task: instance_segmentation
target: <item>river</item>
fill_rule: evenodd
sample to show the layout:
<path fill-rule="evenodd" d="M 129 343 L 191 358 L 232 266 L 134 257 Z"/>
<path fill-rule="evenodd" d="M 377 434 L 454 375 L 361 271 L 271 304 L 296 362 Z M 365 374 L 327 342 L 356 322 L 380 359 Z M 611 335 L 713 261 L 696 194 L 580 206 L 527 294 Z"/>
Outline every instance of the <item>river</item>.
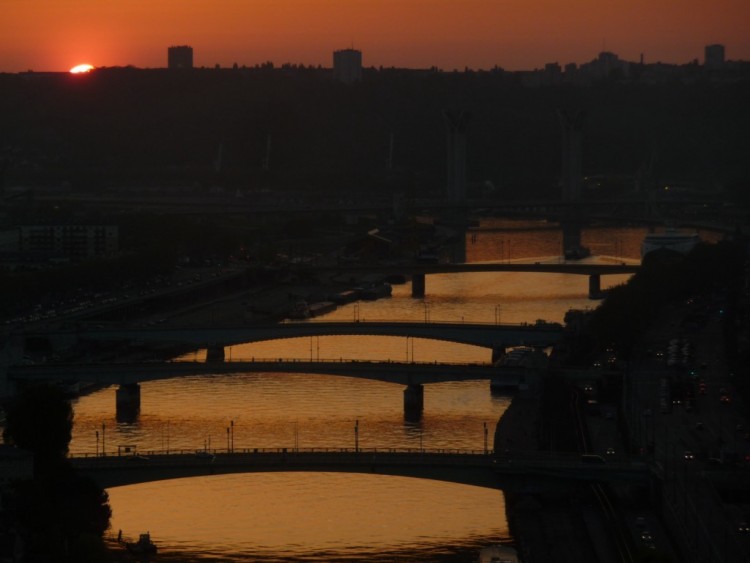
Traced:
<path fill-rule="evenodd" d="M 511 543 L 501 491 L 426 480 L 343 473 L 269 473 L 192 478 L 109 489 L 113 529 L 131 537 L 148 530 L 160 549 L 160 560 L 236 562 L 255 561 L 476 561 L 479 548 L 497 542 Z M 423 418 L 418 424 L 404 421 L 402 386 L 352 378 L 315 375 L 256 373 L 192 377 L 141 384 L 142 412 L 136 424 L 116 423 L 114 386 L 76 400 L 72 453 L 116 452 L 118 447 L 134 446 L 139 450 L 225 448 L 231 439 L 235 449 L 262 447 L 354 447 L 354 425 L 358 425 L 360 447 L 405 447 L 483 449 L 485 423 L 491 436 L 511 397 L 490 396 L 487 381 L 426 385 Z M 427 276 L 425 299 L 411 298 L 409 284 L 394 286 L 392 298 L 343 306 L 325 317 L 331 320 L 410 320 L 498 322 L 533 322 L 537 319 L 561 322 L 568 308 L 594 308 L 598 302 L 587 299 L 588 277 L 560 274 L 476 273 Z M 489 361 L 488 349 L 429 340 L 380 337 L 320 337 L 233 346 L 226 351 L 230 357 L 336 358 L 457 361 Z M 492 220 L 481 224 L 493 230 L 467 234 L 466 261 L 560 261 L 561 232 L 544 223 Z M 597 228 L 583 231 L 582 242 L 596 254 L 587 261 L 637 261 L 644 228 Z M 628 276 L 602 276 L 602 288 L 625 282 Z"/>

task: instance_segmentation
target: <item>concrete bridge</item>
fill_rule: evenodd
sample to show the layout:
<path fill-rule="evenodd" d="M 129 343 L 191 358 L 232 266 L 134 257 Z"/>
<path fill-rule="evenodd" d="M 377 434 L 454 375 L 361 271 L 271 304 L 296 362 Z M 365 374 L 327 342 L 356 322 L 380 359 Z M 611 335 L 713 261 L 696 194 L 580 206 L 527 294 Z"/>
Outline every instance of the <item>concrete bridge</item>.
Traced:
<path fill-rule="evenodd" d="M 216 349 L 212 352 L 218 357 L 223 357 L 222 347 L 238 344 L 299 337 L 344 335 L 389 336 L 434 339 L 497 349 L 521 345 L 540 347 L 552 346 L 562 336 L 563 328 L 559 323 L 510 324 L 392 321 L 321 322 L 307 321 L 275 324 L 259 324 L 228 327 L 177 327 L 113 328 L 101 327 L 63 331 L 42 331 L 25 333 L 24 338 L 43 338 L 66 346 L 75 341 L 121 341 L 147 343 L 176 343 Z"/>
<path fill-rule="evenodd" d="M 361 265 L 311 266 L 298 266 L 295 270 L 317 273 L 326 272 L 344 272 L 361 275 L 377 273 L 386 275 L 391 274 L 409 274 L 412 279 L 412 295 L 416 297 L 424 297 L 426 288 L 425 276 L 431 274 L 482 272 L 515 272 L 538 273 L 556 273 L 589 276 L 589 298 L 600 299 L 603 295 L 601 288 L 601 275 L 632 274 L 639 270 L 641 264 L 593 264 L 577 262 L 544 263 L 540 262 L 528 263 L 513 262 L 499 263 L 481 263 L 404 263 Z"/>
<path fill-rule="evenodd" d="M 81 381 L 110 385 L 114 384 L 127 385 L 150 381 L 205 374 L 250 373 L 304 373 L 334 375 L 376 380 L 407 385 L 420 385 L 434 383 L 483 379 L 489 380 L 496 377 L 501 369 L 490 364 L 476 363 L 400 362 L 377 360 L 360 360 L 332 359 L 308 360 L 278 358 L 270 359 L 234 359 L 221 362 L 177 361 L 122 362 L 38 364 L 9 367 L 8 376 L 18 382 L 41 381 L 54 381 L 70 383 Z M 515 379 L 507 378 L 507 386 L 513 385 Z"/>
<path fill-rule="evenodd" d="M 519 325 L 476 323 L 362 322 L 297 322 L 233 327 L 149 328 L 128 329 L 98 328 L 86 330 L 27 333 L 24 338 L 46 338 L 64 348 L 76 341 L 98 341 L 154 343 L 169 343 L 206 347 L 209 363 L 189 362 L 163 362 L 51 363 L 28 365 L 9 365 L 5 370 L 6 379 L 14 383 L 33 380 L 69 382 L 87 381 L 99 384 L 118 384 L 117 401 L 118 418 L 124 421 L 134 419 L 140 410 L 140 382 L 195 374 L 253 372 L 277 372 L 318 373 L 368 378 L 407 385 L 404 391 L 404 408 L 407 418 L 418 419 L 423 411 L 423 384 L 445 381 L 473 379 L 490 379 L 497 388 L 517 389 L 523 385 L 528 387 L 527 375 L 517 370 L 505 372 L 488 364 L 462 364 L 377 361 L 368 362 L 339 359 L 307 362 L 280 358 L 225 361 L 224 347 L 232 344 L 286 338 L 333 335 L 373 335 L 406 336 L 446 340 L 500 350 L 518 344 L 546 347 L 558 341 L 564 329 L 559 324 L 542 322 L 531 325 Z"/>
<path fill-rule="evenodd" d="M 140 412 L 140 382 L 202 374 L 235 373 L 312 373 L 372 379 L 404 385 L 404 412 L 408 419 L 420 419 L 424 406 L 424 384 L 454 381 L 485 379 L 498 388 L 511 390 L 533 386 L 533 374 L 518 370 L 504 370 L 491 364 L 471 363 L 437 363 L 347 360 L 321 360 L 309 361 L 282 358 L 266 359 L 260 358 L 217 362 L 175 361 L 85 363 L 77 364 L 66 363 L 11 366 L 8 370 L 8 376 L 15 384 L 36 381 L 51 381 L 62 383 L 90 382 L 101 385 L 119 385 L 116 394 L 117 419 L 126 422 L 135 420 Z"/>
<path fill-rule="evenodd" d="M 236 473 L 261 472 L 344 472 L 388 475 L 430 479 L 507 490 L 535 491 L 545 487 L 559 488 L 594 482 L 633 483 L 647 486 L 651 479 L 651 470 L 645 462 L 624 459 L 594 464 L 585 462 L 579 454 L 520 452 L 497 455 L 490 451 L 363 449 L 304 449 L 278 448 L 270 449 L 219 450 L 191 452 L 143 452 L 138 455 L 73 457 L 70 462 L 78 470 L 89 475 L 105 488 L 159 480 Z"/>

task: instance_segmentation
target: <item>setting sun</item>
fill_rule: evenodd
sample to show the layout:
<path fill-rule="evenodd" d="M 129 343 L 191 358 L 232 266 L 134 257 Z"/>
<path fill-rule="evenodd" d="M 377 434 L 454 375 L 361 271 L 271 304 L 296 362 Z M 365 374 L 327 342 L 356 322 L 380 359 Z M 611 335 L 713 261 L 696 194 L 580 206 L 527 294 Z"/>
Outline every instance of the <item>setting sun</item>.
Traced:
<path fill-rule="evenodd" d="M 92 65 L 88 64 L 80 64 L 70 69 L 70 73 L 78 74 L 79 73 L 85 73 L 89 72 L 94 68 Z"/>

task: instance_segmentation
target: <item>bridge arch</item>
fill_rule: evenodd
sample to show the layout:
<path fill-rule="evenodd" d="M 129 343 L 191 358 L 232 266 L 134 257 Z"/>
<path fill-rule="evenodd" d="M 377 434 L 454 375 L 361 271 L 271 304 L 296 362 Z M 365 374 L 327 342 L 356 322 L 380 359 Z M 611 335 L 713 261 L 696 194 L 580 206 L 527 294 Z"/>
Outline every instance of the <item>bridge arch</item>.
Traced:
<path fill-rule="evenodd" d="M 280 449 L 273 451 L 246 450 L 211 454 L 207 452 L 132 456 L 86 457 L 72 458 L 71 462 L 76 469 L 90 476 L 104 488 L 162 480 L 236 473 L 299 472 L 342 472 L 420 478 L 504 490 L 557 490 L 570 487 L 573 483 L 608 482 L 629 482 L 648 486 L 653 475 L 646 464 L 632 462 L 599 466 L 583 463 L 577 454 L 557 454 L 521 453 L 511 456 L 498 456 L 489 451 L 485 453 L 412 450 L 408 451 L 380 450 L 305 450 Z"/>
<path fill-rule="evenodd" d="M 124 341 L 146 343 L 178 343 L 186 345 L 211 346 L 226 346 L 246 343 L 313 336 L 382 336 L 409 337 L 439 340 L 490 348 L 515 346 L 523 344 L 544 347 L 554 344 L 561 336 L 564 327 L 556 323 L 516 324 L 496 324 L 486 323 L 369 321 L 341 322 L 313 321 L 228 327 L 144 328 L 134 329 L 98 328 L 94 330 L 79 330 L 74 333 L 77 339 L 87 341 Z"/>

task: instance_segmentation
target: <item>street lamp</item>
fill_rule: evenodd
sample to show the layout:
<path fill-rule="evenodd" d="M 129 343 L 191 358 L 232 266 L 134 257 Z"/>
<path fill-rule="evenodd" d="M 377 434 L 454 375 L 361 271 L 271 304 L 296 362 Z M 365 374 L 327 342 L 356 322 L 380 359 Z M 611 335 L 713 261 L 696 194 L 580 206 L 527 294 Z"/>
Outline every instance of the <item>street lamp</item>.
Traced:
<path fill-rule="evenodd" d="M 95 432 L 96 436 L 96 457 L 100 456 L 99 455 L 99 434 L 98 430 Z"/>
<path fill-rule="evenodd" d="M 487 423 L 485 422 L 483 423 L 484 437 L 484 454 L 487 455 L 488 451 L 488 430 Z"/>
<path fill-rule="evenodd" d="M 430 303 L 425 301 L 423 304 L 424 306 L 424 321 L 426 324 L 429 320 L 430 314 Z"/>
<path fill-rule="evenodd" d="M 102 423 L 102 456 L 106 456 L 105 439 L 105 423 Z"/>
<path fill-rule="evenodd" d="M 358 437 L 359 431 L 359 423 L 357 419 L 355 422 L 354 430 L 355 440 L 355 453 L 359 452 L 359 435 Z"/>
<path fill-rule="evenodd" d="M 499 305 L 495 305 L 495 323 L 496 325 L 500 324 L 501 316 L 501 306 Z"/>
<path fill-rule="evenodd" d="M 355 303 L 353 307 L 353 318 L 354 322 L 358 322 L 359 320 L 359 304 Z"/>

